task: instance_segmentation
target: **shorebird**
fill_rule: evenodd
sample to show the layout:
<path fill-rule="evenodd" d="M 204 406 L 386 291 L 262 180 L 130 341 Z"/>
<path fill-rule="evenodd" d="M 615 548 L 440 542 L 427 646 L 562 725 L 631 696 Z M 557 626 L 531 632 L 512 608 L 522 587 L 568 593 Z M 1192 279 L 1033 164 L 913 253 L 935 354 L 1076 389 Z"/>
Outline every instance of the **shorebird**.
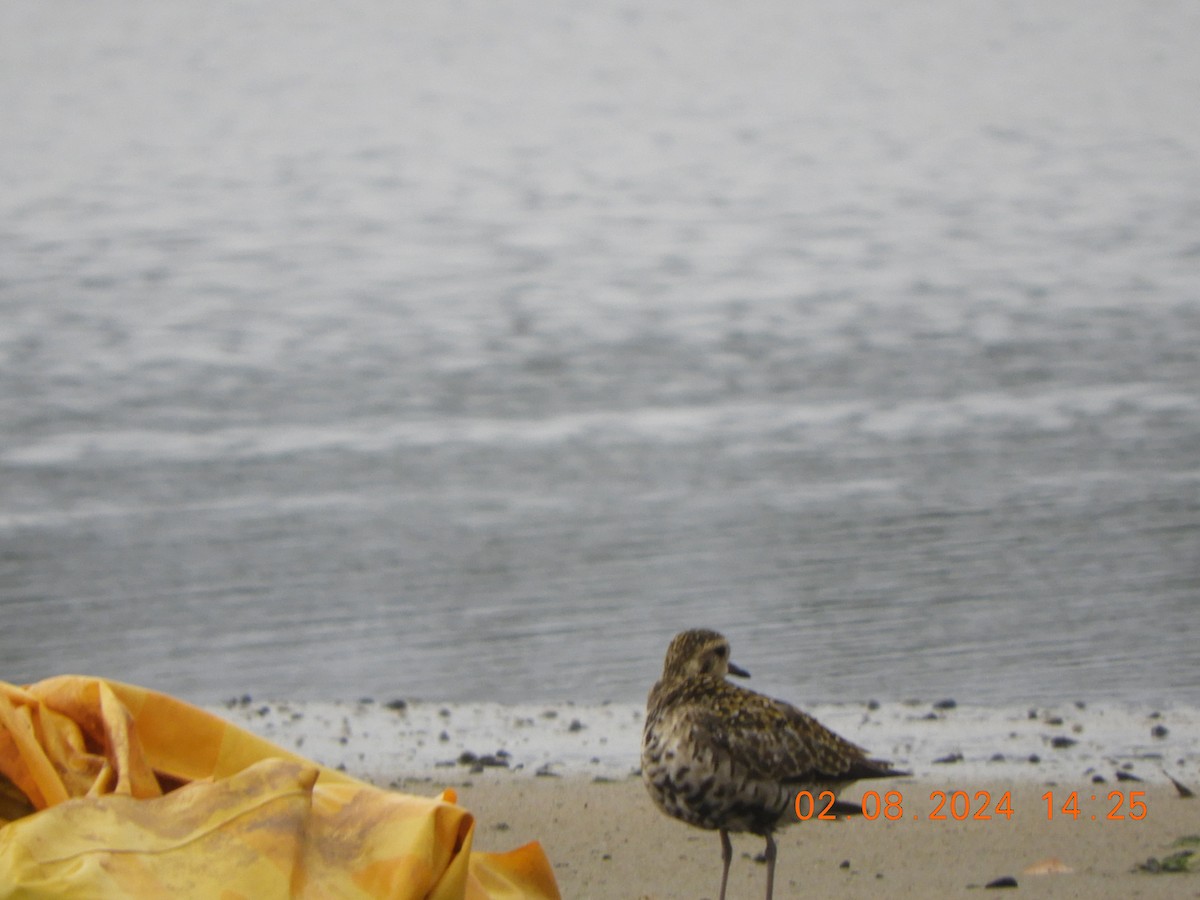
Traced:
<path fill-rule="evenodd" d="M 863 749 L 831 732 L 815 719 L 791 705 L 730 683 L 726 675 L 749 677 L 749 672 L 731 663 L 729 643 L 719 632 L 696 628 L 676 635 L 667 649 L 662 676 L 649 693 L 641 756 L 643 780 L 653 801 L 666 814 L 697 827 L 719 831 L 723 865 L 720 900 L 724 900 L 732 855 L 729 832 L 749 832 L 765 838 L 767 871 L 766 899 L 772 900 L 776 854 L 775 830 L 797 819 L 794 799 L 798 791 L 810 790 L 818 812 L 826 807 L 818 798 L 821 791 L 836 791 L 859 779 L 906 776 L 886 761 L 870 758 Z M 839 801 L 833 812 L 860 812 L 859 806 Z"/>

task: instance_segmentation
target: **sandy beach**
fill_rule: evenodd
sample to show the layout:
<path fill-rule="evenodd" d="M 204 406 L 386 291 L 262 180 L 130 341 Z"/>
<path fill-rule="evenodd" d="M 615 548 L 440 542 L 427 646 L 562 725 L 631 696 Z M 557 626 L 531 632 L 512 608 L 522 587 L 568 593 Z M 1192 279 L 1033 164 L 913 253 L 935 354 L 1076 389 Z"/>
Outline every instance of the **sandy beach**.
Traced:
<path fill-rule="evenodd" d="M 847 796 L 897 791 L 901 806 L 870 809 L 875 818 L 800 822 L 780 832 L 775 896 L 924 897 L 970 896 L 998 879 L 1014 878 L 1023 897 L 1200 897 L 1200 873 L 1152 874 L 1138 867 L 1199 845 L 1177 842 L 1200 833 L 1200 800 L 1182 797 L 1170 778 L 1194 789 L 1200 786 L 1199 710 L 1182 706 L 1158 710 L 1070 703 L 1043 709 L 997 709 L 915 701 L 904 703 L 823 705 L 811 709 L 827 725 L 914 772 L 911 778 L 856 784 Z M 718 837 L 669 819 L 652 806 L 636 770 L 642 711 L 639 705 L 451 705 L 363 700 L 352 703 L 263 703 L 241 699 L 214 711 L 293 750 L 378 784 L 429 797 L 450 786 L 476 818 L 475 849 L 504 851 L 534 840 L 541 842 L 554 866 L 563 897 L 573 900 L 716 898 L 721 870 Z M 736 835 L 728 900 L 762 897 L 767 870 L 753 859 L 764 849 L 760 838 Z M 1048 817 L 1047 792 L 1053 792 L 1054 816 Z"/>
<path fill-rule="evenodd" d="M 855 819 L 798 823 L 780 834 L 775 897 L 967 897 L 999 878 L 1013 877 L 1023 897 L 1200 897 L 1200 874 L 1150 874 L 1137 869 L 1151 857 L 1161 859 L 1177 851 L 1176 840 L 1200 832 L 1200 807 L 1195 799 L 1182 800 L 1172 786 L 1132 784 L 959 783 L 921 779 L 871 786 L 903 791 L 905 815 L 896 821 Z M 504 850 L 530 839 L 540 840 L 552 860 L 563 896 L 580 900 L 716 898 L 721 870 L 718 836 L 670 820 L 653 809 L 638 778 L 605 783 L 581 778 L 531 778 L 518 780 L 489 772 L 460 787 L 459 800 L 477 815 L 476 845 L 479 849 Z M 931 791 L 989 791 L 994 799 L 1011 790 L 1014 813 L 1010 820 L 995 815 L 989 820 L 929 820 Z M 759 838 L 735 835 L 729 892 L 731 900 L 763 896 L 766 867 L 753 861 L 764 845 Z M 1123 790 L 1126 814 L 1130 787 L 1144 789 L 1147 814 L 1142 821 L 1107 821 L 1109 790 Z M 1073 789 L 1079 791 L 1081 816 L 1048 818 L 1042 795 L 1049 790 L 1065 799 Z M 1058 874 L 1027 874 L 1036 866 L 1051 868 L 1057 859 L 1068 870 Z"/>

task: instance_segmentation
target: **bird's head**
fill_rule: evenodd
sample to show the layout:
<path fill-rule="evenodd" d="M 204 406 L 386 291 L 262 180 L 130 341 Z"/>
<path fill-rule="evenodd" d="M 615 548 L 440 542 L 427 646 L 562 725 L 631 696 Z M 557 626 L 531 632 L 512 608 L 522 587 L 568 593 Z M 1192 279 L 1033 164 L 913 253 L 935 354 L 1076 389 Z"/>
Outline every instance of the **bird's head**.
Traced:
<path fill-rule="evenodd" d="M 701 676 L 723 678 L 727 675 L 749 677 L 749 672 L 730 662 L 730 646 L 726 638 L 717 632 L 706 629 L 693 629 L 677 634 L 668 648 L 664 663 L 663 681 Z"/>

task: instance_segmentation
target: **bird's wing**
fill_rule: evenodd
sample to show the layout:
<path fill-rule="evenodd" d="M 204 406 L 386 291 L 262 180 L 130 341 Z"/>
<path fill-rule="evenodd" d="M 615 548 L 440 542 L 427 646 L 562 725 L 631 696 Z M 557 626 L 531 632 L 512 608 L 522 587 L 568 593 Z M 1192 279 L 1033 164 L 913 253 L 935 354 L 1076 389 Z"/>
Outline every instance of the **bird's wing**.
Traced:
<path fill-rule="evenodd" d="M 689 718 L 707 731 L 716 747 L 729 757 L 733 766 L 754 777 L 786 782 L 826 781 L 835 782 L 882 776 L 891 772 L 890 764 L 870 759 L 863 749 L 832 732 L 815 719 L 789 704 L 728 684 L 717 703 L 692 706 Z"/>

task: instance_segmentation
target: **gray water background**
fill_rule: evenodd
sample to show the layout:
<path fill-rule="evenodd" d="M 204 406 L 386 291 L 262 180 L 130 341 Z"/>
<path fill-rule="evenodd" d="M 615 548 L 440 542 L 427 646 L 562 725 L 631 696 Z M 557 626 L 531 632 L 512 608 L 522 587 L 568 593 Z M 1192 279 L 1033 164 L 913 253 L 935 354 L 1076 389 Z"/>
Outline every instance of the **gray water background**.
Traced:
<path fill-rule="evenodd" d="M 208 701 L 235 694 L 299 698 L 408 697 L 447 700 L 640 700 L 674 631 L 694 624 L 722 628 L 759 685 L 803 702 L 948 696 L 989 705 L 1072 698 L 1195 702 L 1200 692 L 1200 7 L 1192 2 L 645 2 L 181 2 L 5 0 L 0 14 L 0 678 L 21 683 L 65 671 L 101 674 Z"/>

